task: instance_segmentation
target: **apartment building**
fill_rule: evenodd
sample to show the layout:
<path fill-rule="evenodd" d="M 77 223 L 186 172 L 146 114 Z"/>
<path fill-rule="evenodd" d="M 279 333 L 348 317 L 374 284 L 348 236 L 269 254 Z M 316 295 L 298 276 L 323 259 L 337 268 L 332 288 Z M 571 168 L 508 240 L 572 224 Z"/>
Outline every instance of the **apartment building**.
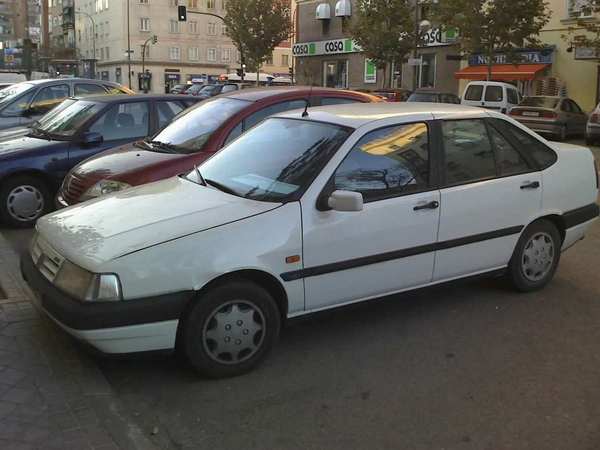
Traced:
<path fill-rule="evenodd" d="M 143 90 L 144 79 L 149 79 L 149 92 L 166 93 L 172 86 L 190 81 L 217 80 L 220 75 L 238 67 L 238 52 L 227 36 L 223 23 L 216 17 L 194 14 L 196 12 L 208 12 L 223 16 L 224 12 L 224 0 L 188 0 L 184 3 L 188 8 L 187 22 L 179 22 L 177 14 L 178 0 L 77 0 L 76 29 L 76 44 L 82 59 L 92 59 L 95 53 L 97 78 L 119 82 L 136 90 Z M 157 43 L 153 43 L 152 36 L 157 36 Z M 128 48 L 131 52 L 128 58 Z"/>

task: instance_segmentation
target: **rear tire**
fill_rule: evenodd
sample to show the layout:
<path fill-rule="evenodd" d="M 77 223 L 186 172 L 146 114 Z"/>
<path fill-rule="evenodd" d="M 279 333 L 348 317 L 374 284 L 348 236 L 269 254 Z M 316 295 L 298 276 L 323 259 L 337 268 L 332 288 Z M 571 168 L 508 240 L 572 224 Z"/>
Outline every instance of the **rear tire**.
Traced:
<path fill-rule="evenodd" d="M 508 279 L 516 290 L 523 292 L 531 292 L 541 289 L 547 285 L 553 277 L 559 262 L 561 253 L 562 241 L 558 230 L 554 224 L 546 220 L 540 220 L 533 223 L 524 230 L 516 246 L 508 267 Z"/>
<path fill-rule="evenodd" d="M 19 175 L 4 180 L 0 185 L 0 219 L 6 224 L 11 226 L 21 228 L 35 226 L 37 219 L 47 213 L 51 210 L 52 199 L 48 187 L 44 181 L 37 177 L 29 175 Z"/>
<path fill-rule="evenodd" d="M 254 283 L 240 279 L 226 282 L 211 289 L 196 302 L 183 322 L 182 339 L 183 350 L 189 362 L 201 375 L 211 378 L 220 378 L 240 375 L 251 370 L 265 358 L 277 340 L 279 334 L 281 323 L 279 310 L 274 300 L 266 290 Z"/>

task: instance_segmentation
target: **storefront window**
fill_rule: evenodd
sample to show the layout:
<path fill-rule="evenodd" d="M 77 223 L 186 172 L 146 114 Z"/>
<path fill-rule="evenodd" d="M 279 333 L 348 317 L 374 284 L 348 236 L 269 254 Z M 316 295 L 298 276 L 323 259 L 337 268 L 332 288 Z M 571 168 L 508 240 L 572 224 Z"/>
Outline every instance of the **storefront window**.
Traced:
<path fill-rule="evenodd" d="M 420 67 L 419 76 L 419 84 L 418 84 L 420 88 L 434 88 L 435 86 L 436 59 L 436 54 L 421 54 L 422 62 Z"/>
<path fill-rule="evenodd" d="M 348 64 L 347 60 L 340 60 L 338 61 L 329 61 L 324 63 L 324 86 L 332 88 L 348 88 L 348 75 L 347 70 Z"/>

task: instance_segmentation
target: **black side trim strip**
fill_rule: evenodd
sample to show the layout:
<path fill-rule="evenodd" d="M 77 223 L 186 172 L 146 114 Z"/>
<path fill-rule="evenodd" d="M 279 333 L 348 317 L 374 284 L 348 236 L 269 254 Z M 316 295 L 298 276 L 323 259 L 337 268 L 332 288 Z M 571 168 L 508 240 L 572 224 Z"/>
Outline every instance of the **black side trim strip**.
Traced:
<path fill-rule="evenodd" d="M 515 226 L 494 231 L 436 243 L 428 244 L 420 246 L 399 250 L 327 264 L 284 273 L 279 276 L 285 281 L 290 281 L 327 274 L 359 267 L 413 256 L 470 244 L 516 234 L 521 232 L 524 226 Z"/>
<path fill-rule="evenodd" d="M 581 224 L 598 217 L 600 214 L 600 207 L 594 203 L 589 205 L 570 211 L 564 213 L 563 218 L 567 229 L 574 227 Z"/>

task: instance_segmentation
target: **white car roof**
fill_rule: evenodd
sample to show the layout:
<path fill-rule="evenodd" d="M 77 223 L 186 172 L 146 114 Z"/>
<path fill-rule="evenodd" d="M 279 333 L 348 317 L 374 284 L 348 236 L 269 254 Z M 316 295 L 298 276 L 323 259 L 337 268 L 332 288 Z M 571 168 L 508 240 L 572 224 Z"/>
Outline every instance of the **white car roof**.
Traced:
<path fill-rule="evenodd" d="M 466 117 L 473 118 L 490 116 L 490 111 L 475 107 L 453 104 L 410 102 L 382 102 L 378 103 L 361 103 L 345 104 L 308 108 L 308 116 L 304 119 L 331 123 L 354 128 L 358 128 L 368 123 L 394 118 L 402 119 L 407 122 L 411 120 L 413 116 L 418 116 L 421 121 L 423 114 L 432 114 L 436 119 L 454 117 Z M 302 110 L 295 110 L 275 115 L 274 117 L 301 118 Z"/>

